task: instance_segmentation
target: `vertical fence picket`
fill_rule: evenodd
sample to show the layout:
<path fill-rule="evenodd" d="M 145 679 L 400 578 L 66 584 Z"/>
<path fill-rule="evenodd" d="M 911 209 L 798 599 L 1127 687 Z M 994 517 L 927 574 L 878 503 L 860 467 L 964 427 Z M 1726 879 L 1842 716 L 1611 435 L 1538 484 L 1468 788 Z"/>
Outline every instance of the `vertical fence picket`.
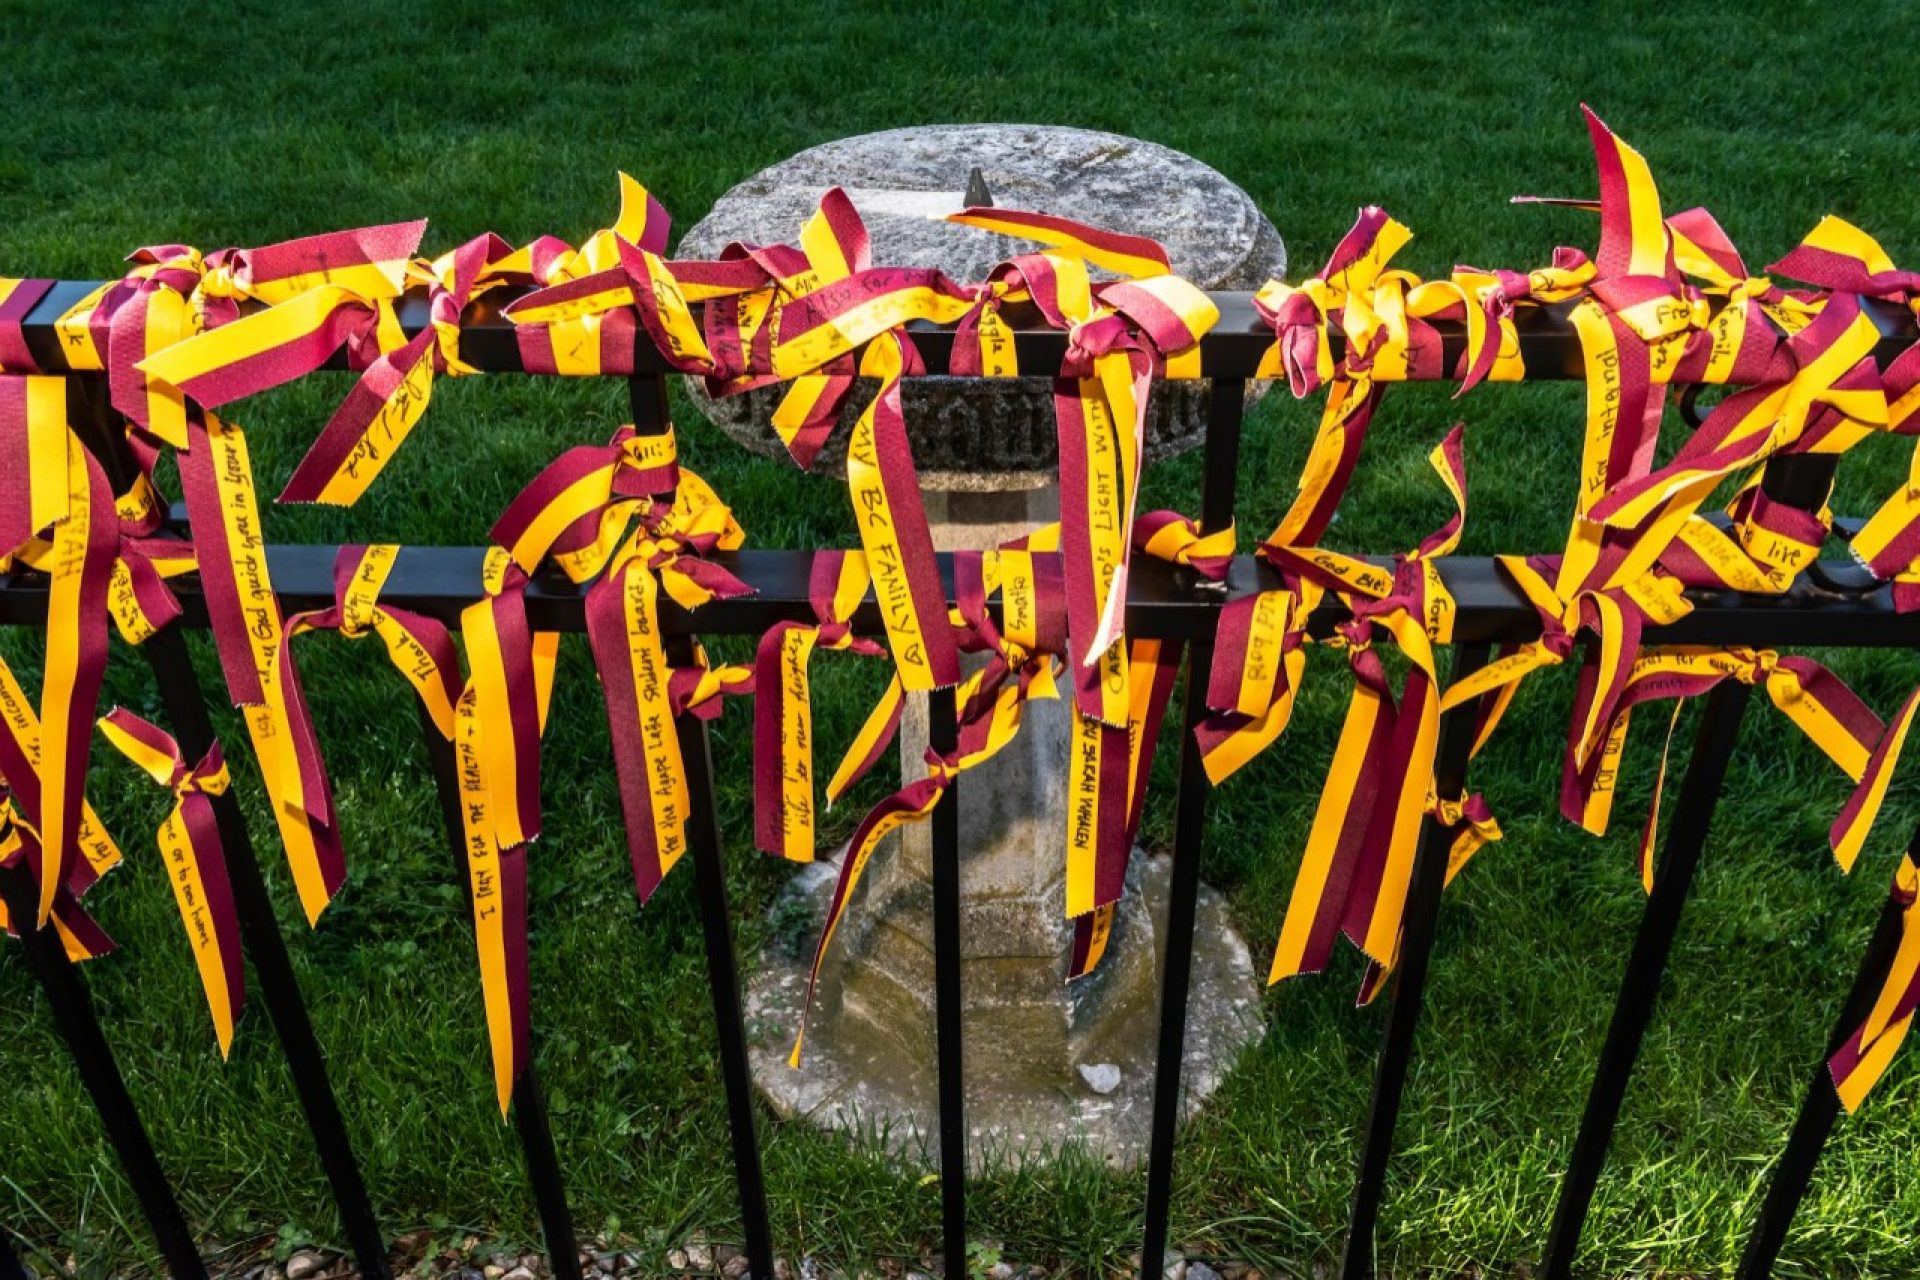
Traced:
<path fill-rule="evenodd" d="M 1670 830 L 1628 962 L 1557 1202 L 1543 1257 L 1542 1280 L 1563 1280 L 1570 1275 L 1587 1215 L 1664 972 L 1751 690 L 1747 685 L 1728 680 L 1709 693 Z M 1769 499 L 1804 509 L 1817 509 L 1825 502 L 1838 460 L 1832 455 L 1780 455 L 1766 464 L 1761 483 Z M 1690 395 L 1682 403 L 1683 416 L 1698 427 Z"/>
<path fill-rule="evenodd" d="M 1185 707 L 1166 931 L 1166 946 L 1162 979 L 1161 1010 L 1151 1122 L 1144 1234 L 1142 1238 L 1141 1275 L 1148 1280 L 1158 1280 L 1162 1273 L 1170 1220 L 1173 1164 L 1180 1110 L 1187 1010 L 1199 879 L 1199 864 L 1204 844 L 1205 812 L 1211 784 L 1205 775 L 1201 751 L 1192 736 L 1202 714 L 1213 647 L 1211 639 L 1191 643 L 1184 692 Z"/>
<path fill-rule="evenodd" d="M 1645 1033 L 1733 751 L 1742 717 L 1751 697 L 1751 686 L 1725 679 L 1708 694 L 1674 813 L 1673 823 L 1659 856 L 1653 890 L 1647 899 L 1624 974 L 1557 1204 L 1542 1263 L 1542 1276 L 1559 1280 L 1571 1275 L 1583 1227 Z"/>
<path fill-rule="evenodd" d="M 537 1069 L 537 1042 L 530 1031 L 529 1059 L 511 1097 L 511 1111 L 554 1275 L 560 1280 L 582 1280 L 579 1251 L 544 1093 Z M 416 706 L 453 858 L 454 875 L 464 900 L 471 902 L 471 881 L 460 806 L 458 767 L 453 744 L 443 736 L 422 703 Z"/>
<path fill-rule="evenodd" d="M 1184 714 L 1166 930 L 1165 960 L 1161 976 L 1161 1009 L 1150 1132 L 1141 1268 L 1143 1278 L 1160 1276 L 1170 1224 L 1173 1162 L 1179 1120 L 1194 931 L 1207 804 L 1211 788 L 1194 735 L 1203 711 L 1214 643 L 1210 637 L 1190 643 L 1183 699 Z M 1247 384 L 1237 379 L 1215 378 L 1210 386 L 1200 528 L 1208 533 L 1231 525 Z"/>
<path fill-rule="evenodd" d="M 1805 1098 L 1747 1243 L 1737 1275 L 1742 1280 L 1762 1280 L 1769 1276 L 1808 1188 L 1830 1132 L 1840 1116 L 1841 1106 L 1827 1063 L 1870 1012 L 1900 945 L 1903 923 L 1903 905 L 1891 899 L 1884 906 L 1848 996 L 1827 1045 L 1826 1054 L 1812 1075 Z M 1920 856 L 1920 831 L 1908 845 L 1910 856 Z"/>
<path fill-rule="evenodd" d="M 687 835 L 701 917 L 711 998 L 727 1104 L 736 1186 L 742 1217 L 745 1250 L 752 1280 L 773 1280 L 774 1260 L 771 1228 L 760 1147 L 737 958 L 731 922 L 713 782 L 711 750 L 707 723 L 698 717 L 687 714 L 676 719 L 676 731 L 688 787 L 689 811 Z M 658 375 L 629 379 L 630 404 L 637 433 L 663 434 L 671 426 L 666 381 Z M 683 635 L 666 637 L 669 664 L 689 665 L 693 656 L 691 638 Z"/>
<path fill-rule="evenodd" d="M 163 1171 L 94 1012 L 85 982 L 67 955 L 54 927 L 35 928 L 39 886 L 23 859 L 10 868 L 0 868 L 0 899 L 5 901 L 11 919 L 18 922 L 28 964 L 47 999 L 56 1026 L 73 1057 L 78 1072 L 144 1214 L 170 1274 L 177 1280 L 205 1280 L 206 1272 L 184 1216 Z"/>
<path fill-rule="evenodd" d="M 968 1275 L 966 1184 L 968 1159 L 964 1093 L 964 1053 L 958 811 L 957 782 L 946 787 L 931 815 L 932 912 L 935 983 L 939 1159 L 945 1275 L 951 1277 Z M 957 750 L 957 721 L 954 689 L 933 690 L 928 696 L 930 750 L 949 757 Z"/>
<path fill-rule="evenodd" d="M 386 1280 L 390 1275 L 386 1246 L 327 1073 L 324 1055 L 312 1025 L 234 789 L 210 796 L 226 862 L 244 951 L 253 964 L 258 988 L 279 1041 L 351 1248 L 364 1280 Z M 178 623 L 151 636 L 139 649 L 152 673 L 173 733 L 188 761 L 200 759 L 216 741 L 205 697 Z M 108 402 L 104 381 L 77 376 L 68 380 L 73 425 L 105 471 L 116 494 L 126 492 L 136 473 L 121 419 Z"/>
<path fill-rule="evenodd" d="M 686 767 L 690 809 L 687 833 L 701 915 L 709 981 L 729 1115 L 729 1127 L 750 1277 L 754 1280 L 772 1280 L 774 1269 L 772 1238 L 761 1156 L 740 986 L 713 790 L 711 754 L 706 722 L 688 714 L 676 721 L 681 754 Z"/>
<path fill-rule="evenodd" d="M 1425 819 L 1404 909 L 1400 953 L 1395 972 L 1352 1204 L 1340 1275 L 1348 1280 L 1372 1275 L 1378 1213 L 1421 1007 L 1451 843 L 1446 828 L 1431 815 Z M 1434 777 L 1435 794 L 1444 798 L 1462 795 L 1479 704 L 1477 699 L 1445 713 L 1440 726 Z M 1485 665 L 1491 652 L 1485 642 L 1466 642 L 1455 646 L 1449 683 L 1456 683 Z"/>

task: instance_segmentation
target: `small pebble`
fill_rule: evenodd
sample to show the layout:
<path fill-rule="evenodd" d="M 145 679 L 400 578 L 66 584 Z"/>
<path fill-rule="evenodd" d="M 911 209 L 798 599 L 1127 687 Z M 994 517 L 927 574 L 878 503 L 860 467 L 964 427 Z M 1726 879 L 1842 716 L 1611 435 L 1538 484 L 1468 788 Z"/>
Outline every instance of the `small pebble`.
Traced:
<path fill-rule="evenodd" d="M 522 1265 L 507 1272 L 503 1280 L 533 1280 L 533 1272 L 529 1267 Z"/>
<path fill-rule="evenodd" d="M 288 1280 L 309 1280 L 323 1268 L 325 1262 L 318 1253 L 302 1250 L 291 1255 L 287 1261 L 285 1273 Z"/>
<path fill-rule="evenodd" d="M 749 1260 L 743 1255 L 738 1255 L 727 1260 L 722 1267 L 722 1273 L 729 1280 L 738 1280 L 747 1275 L 749 1268 Z"/>
<path fill-rule="evenodd" d="M 506 1274 L 506 1267 L 494 1262 L 490 1262 L 482 1268 L 482 1274 L 486 1280 L 500 1280 Z"/>
<path fill-rule="evenodd" d="M 1186 1275 L 1188 1280 L 1222 1280 L 1220 1274 L 1207 1264 L 1199 1261 L 1194 1261 L 1189 1264 Z"/>
<path fill-rule="evenodd" d="M 677 1271 L 686 1270 L 689 1266 L 689 1255 L 687 1251 L 679 1248 L 670 1249 L 667 1255 L 667 1264 L 669 1268 Z"/>
<path fill-rule="evenodd" d="M 714 1257 L 712 1247 L 701 1241 L 690 1241 L 686 1247 L 687 1266 L 698 1271 L 711 1271 L 714 1267 Z"/>
<path fill-rule="evenodd" d="M 1109 1095 L 1116 1091 L 1120 1086 L 1122 1079 L 1120 1068 L 1114 1063 L 1100 1063 L 1096 1064 L 1082 1064 L 1077 1067 L 1078 1072 L 1089 1089 L 1102 1096 Z"/>

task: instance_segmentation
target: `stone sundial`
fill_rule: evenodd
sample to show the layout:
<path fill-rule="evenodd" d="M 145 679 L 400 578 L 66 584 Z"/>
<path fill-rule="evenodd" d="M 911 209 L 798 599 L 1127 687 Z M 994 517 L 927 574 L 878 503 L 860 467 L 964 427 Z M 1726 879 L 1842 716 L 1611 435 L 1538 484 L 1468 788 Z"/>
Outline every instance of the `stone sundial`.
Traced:
<path fill-rule="evenodd" d="M 1064 982 L 1073 928 L 1064 915 L 1065 777 L 1070 739 L 1064 703 L 1034 703 L 1014 744 L 960 780 L 963 982 L 970 1156 L 976 1165 L 1082 1143 L 1122 1166 L 1144 1159 L 1150 1115 L 1168 861 L 1136 852 L 1105 960 L 1091 977 Z M 1151 236 L 1168 247 L 1174 270 L 1205 289 L 1255 289 L 1286 269 L 1280 236 L 1239 188 L 1199 161 L 1148 142 L 1085 130 L 1016 124 L 907 128 L 836 141 L 798 154 L 733 188 L 682 241 L 675 256 L 714 256 L 727 242 L 791 242 L 827 187 L 844 187 L 865 219 L 876 264 L 936 266 L 966 282 L 1033 244 L 936 220 L 989 192 L 993 205 L 1054 213 L 1107 229 Z M 787 1067 L 811 945 L 761 957 L 747 994 L 756 1080 L 778 1113 L 882 1138 L 899 1155 L 931 1159 L 935 1140 L 930 851 L 923 826 L 877 851 L 824 969 L 803 1067 Z M 1047 376 L 994 380 L 910 378 L 903 388 L 908 429 L 938 549 L 987 548 L 1058 516 L 1054 417 Z M 1219 895 L 1203 888 L 1198 919 L 1185 1078 L 1186 1107 L 1197 1107 L 1259 1032 L 1258 991 L 1250 958 Z M 1205 382 L 1158 383 L 1149 410 L 1149 460 L 1198 444 L 1204 431 Z M 785 457 L 769 423 L 780 387 L 714 402 L 690 379 L 698 404 L 725 433 L 753 450 Z M 827 858 L 798 873 L 775 912 L 818 922 L 839 858 Z M 908 778 L 924 774 L 925 709 L 917 699 L 901 725 L 901 755 Z M 843 472 L 847 432 L 871 388 L 855 394 L 817 469 Z M 1161 750 L 1178 752 L 1178 729 L 1167 730 Z"/>

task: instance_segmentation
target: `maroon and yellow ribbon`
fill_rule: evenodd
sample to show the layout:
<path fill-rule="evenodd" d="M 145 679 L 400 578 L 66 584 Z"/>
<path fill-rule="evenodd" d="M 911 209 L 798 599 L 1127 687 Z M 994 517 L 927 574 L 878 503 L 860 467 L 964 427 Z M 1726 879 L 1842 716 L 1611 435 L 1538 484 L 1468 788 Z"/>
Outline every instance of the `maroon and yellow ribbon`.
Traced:
<path fill-rule="evenodd" d="M 200 760 L 190 768 L 173 737 L 123 708 L 116 708 L 98 722 L 105 738 L 147 775 L 173 794 L 173 808 L 158 830 L 158 843 L 209 1006 L 223 1058 L 229 1056 L 234 1026 L 244 1003 L 245 983 L 238 922 L 212 798 L 225 793 L 231 783 L 218 743 L 212 744 Z"/>
<path fill-rule="evenodd" d="M 782 622 L 767 630 L 758 644 L 755 665 L 756 694 L 754 744 L 755 840 L 758 849 L 794 862 L 811 862 L 816 855 L 816 808 L 811 676 L 811 658 L 817 650 L 844 650 L 869 656 L 885 656 L 881 646 L 853 634 L 852 615 L 869 589 L 870 577 L 863 552 L 826 551 L 815 554 L 810 573 L 810 596 L 816 623 Z M 891 721 L 873 727 L 890 738 L 902 701 L 894 698 Z"/>
<path fill-rule="evenodd" d="M 251 465 L 244 434 L 234 425 L 196 409 L 187 416 L 188 447 L 177 454 L 212 631 L 231 699 L 246 723 L 308 923 L 316 923 L 345 878 L 345 863 L 323 758 L 299 681 L 291 676 L 292 658 L 283 652 L 287 628 L 272 584 Z"/>
<path fill-rule="evenodd" d="M 1829 1060 L 1829 1071 L 1837 1094 L 1848 1112 L 1856 1111 L 1887 1068 L 1909 1032 L 1916 1009 L 1920 1009 L 1920 870 L 1910 855 L 1903 855 L 1891 887 L 1891 900 L 1901 907 L 1900 937 L 1896 952 L 1867 1016 Z"/>
<path fill-rule="evenodd" d="M 1303 855 L 1268 981 L 1325 968 L 1336 932 L 1343 933 L 1383 971 L 1392 970 L 1398 956 L 1402 915 L 1421 827 L 1432 791 L 1441 702 L 1433 645 L 1451 642 L 1454 606 L 1433 562 L 1457 546 L 1467 507 L 1461 428 L 1456 427 L 1429 458 L 1455 500 L 1456 514 L 1409 555 L 1397 559 L 1390 587 L 1384 589 L 1350 573 L 1326 576 L 1323 584 L 1341 594 L 1353 616 L 1338 628 L 1334 644 L 1346 649 L 1356 686 Z M 1408 657 L 1409 670 L 1397 701 L 1372 641 L 1382 631 Z M 1330 553 L 1275 553 L 1303 577 L 1323 576 Z"/>
<path fill-rule="evenodd" d="M 103 471 L 67 425 L 64 381 L 56 377 L 0 376 L 0 458 L 11 465 L 0 469 L 0 530 L 19 540 L 0 549 L 0 558 L 18 557 L 49 576 L 45 665 L 37 725 L 12 713 L 0 734 L 0 772 L 41 848 L 37 925 L 45 926 L 79 855 L 91 719 L 106 669 L 108 595 L 120 540 L 114 500 Z"/>

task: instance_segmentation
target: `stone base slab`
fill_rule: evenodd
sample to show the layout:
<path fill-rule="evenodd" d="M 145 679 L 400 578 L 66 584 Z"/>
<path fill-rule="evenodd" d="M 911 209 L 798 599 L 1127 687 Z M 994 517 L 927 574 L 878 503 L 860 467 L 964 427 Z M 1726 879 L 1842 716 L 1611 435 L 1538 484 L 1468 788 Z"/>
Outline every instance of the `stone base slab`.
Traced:
<path fill-rule="evenodd" d="M 978 1171 L 1048 1156 L 1076 1144 L 1124 1170 L 1145 1162 L 1149 1138 L 1170 859 L 1136 852 L 1105 964 L 1140 967 L 1118 985 L 1155 992 L 1155 999 L 1128 998 L 1101 1013 L 1098 1038 L 1086 1046 L 1074 1080 L 1020 1070 L 1021 1049 L 974 1033 L 981 1021 L 1005 1025 L 995 1009 L 968 1006 L 965 1017 L 969 1166 Z M 932 1019 L 922 1009 L 902 1010 L 884 1035 L 872 1034 L 867 1018 L 836 1017 L 818 1007 L 801 1069 L 787 1065 L 805 991 L 807 958 L 838 869 L 820 862 L 795 876 L 773 913 L 787 933 L 804 917 L 811 931 L 792 954 L 769 954 L 748 987 L 748 1025 L 755 1081 L 778 1115 L 849 1133 L 910 1164 L 936 1168 L 938 1149 Z M 1221 1083 L 1232 1064 L 1261 1034 L 1259 991 L 1250 956 L 1220 895 L 1204 885 L 1199 898 L 1183 1083 L 1183 1116 L 1191 1115 Z M 987 956 L 967 959 L 964 987 Z M 834 999 L 843 983 L 822 981 L 823 998 Z M 901 849 L 881 849 L 875 859 L 901 855 Z M 992 976 L 981 971 L 975 979 L 993 987 Z"/>

